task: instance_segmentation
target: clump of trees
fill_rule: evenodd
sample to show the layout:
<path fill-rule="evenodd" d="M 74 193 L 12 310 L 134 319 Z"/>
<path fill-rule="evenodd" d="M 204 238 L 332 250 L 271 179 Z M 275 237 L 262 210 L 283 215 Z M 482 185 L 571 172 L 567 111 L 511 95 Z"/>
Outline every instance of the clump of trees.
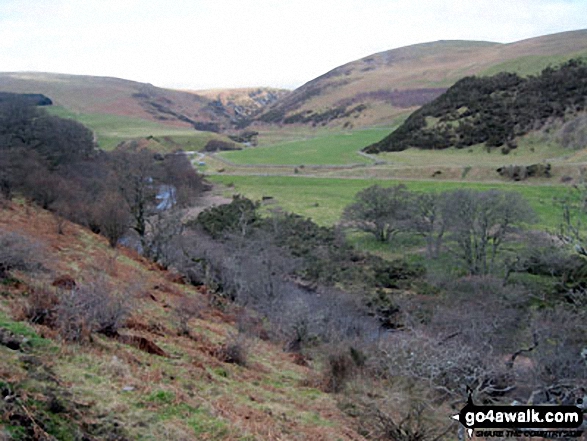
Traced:
<path fill-rule="evenodd" d="M 585 110 L 587 102 L 587 66 L 582 60 L 571 60 L 556 68 L 546 68 L 540 75 L 524 78 L 512 73 L 501 73 L 491 77 L 467 77 L 457 82 L 442 95 L 430 103 L 423 106 L 411 115 L 399 128 L 382 140 L 364 149 L 368 154 L 384 151 L 400 151 L 412 147 L 424 149 L 442 149 L 450 147 L 462 148 L 483 143 L 489 148 L 502 147 L 505 154 L 516 147 L 515 138 L 537 129 L 552 120 L 562 120 Z M 563 141 L 572 144 L 571 138 L 563 132 Z M 577 119 L 576 126 L 581 124 Z"/>
<path fill-rule="evenodd" d="M 442 246 L 461 261 L 470 275 L 488 274 L 493 272 L 497 256 L 503 245 L 521 226 L 531 223 L 535 220 L 535 215 L 528 203 L 519 193 L 491 190 L 479 192 L 467 189 L 460 189 L 438 193 L 421 194 L 408 191 L 404 184 L 386 188 L 376 185 L 367 188 L 356 194 L 355 202 L 345 208 L 342 220 L 348 226 L 373 234 L 378 241 L 387 242 L 395 235 L 401 232 L 420 235 L 426 239 L 428 257 L 437 257 Z"/>
<path fill-rule="evenodd" d="M 133 231 L 137 238 L 137 247 L 150 257 L 165 264 L 168 252 L 164 242 L 181 231 L 178 211 L 190 205 L 206 186 L 184 155 L 158 155 L 133 143 L 108 153 L 97 149 L 92 132 L 77 122 L 52 116 L 16 97 L 0 103 L 0 190 L 3 197 L 9 200 L 17 192 L 60 216 L 88 227 L 93 231 L 105 235 L 111 246 L 115 246 L 122 237 Z"/>

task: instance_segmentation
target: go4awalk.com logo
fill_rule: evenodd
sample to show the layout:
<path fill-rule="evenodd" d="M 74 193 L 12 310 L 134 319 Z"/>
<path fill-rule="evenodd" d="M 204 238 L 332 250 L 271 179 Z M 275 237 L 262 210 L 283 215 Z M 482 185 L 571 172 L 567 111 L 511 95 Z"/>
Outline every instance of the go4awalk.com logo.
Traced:
<path fill-rule="evenodd" d="M 578 437 L 582 435 L 580 427 L 583 423 L 583 410 L 577 406 L 530 405 L 510 406 L 477 406 L 473 404 L 470 396 L 467 405 L 457 414 L 451 417 L 460 422 L 467 430 L 469 437 L 475 436 L 482 437 L 536 437 L 553 438 Z"/>

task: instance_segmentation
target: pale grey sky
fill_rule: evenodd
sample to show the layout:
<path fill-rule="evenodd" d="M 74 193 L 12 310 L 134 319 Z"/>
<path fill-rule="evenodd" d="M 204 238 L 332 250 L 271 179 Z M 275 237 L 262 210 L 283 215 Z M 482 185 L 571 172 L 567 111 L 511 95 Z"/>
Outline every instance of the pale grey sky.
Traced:
<path fill-rule="evenodd" d="M 412 44 L 445 39 L 480 40 L 507 42 L 553 33 L 587 28 L 587 0 L 165 0 L 0 0 L 0 71 L 38 71 L 110 76 L 151 83 L 163 87 L 199 89 L 252 86 L 296 87 L 340 65 L 374 53 Z"/>

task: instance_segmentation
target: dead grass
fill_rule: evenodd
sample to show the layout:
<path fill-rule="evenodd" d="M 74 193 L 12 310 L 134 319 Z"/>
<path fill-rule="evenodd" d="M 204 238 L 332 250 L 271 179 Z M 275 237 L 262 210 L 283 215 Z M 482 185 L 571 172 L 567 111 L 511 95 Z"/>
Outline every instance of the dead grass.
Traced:
<path fill-rule="evenodd" d="M 93 335 L 91 343 L 80 345 L 62 343 L 50 329 L 40 326 L 27 327 L 40 335 L 55 338 L 52 351 L 37 349 L 33 353 L 42 368 L 24 369 L 18 359 L 23 356 L 0 345 L 0 371 L 3 381 L 13 384 L 25 393 L 32 387 L 31 375 L 36 376 L 34 387 L 40 404 L 51 386 L 39 373 L 48 369 L 59 384 L 57 395 L 68 393 L 72 402 L 80 403 L 77 421 L 63 420 L 63 427 L 82 427 L 89 433 L 120 433 L 130 439 L 188 439 L 241 440 L 245 439 L 276 440 L 360 440 L 351 421 L 339 411 L 333 397 L 302 385 L 303 378 L 314 376 L 310 368 L 295 364 L 291 356 L 267 342 L 250 337 L 246 366 L 222 362 L 217 356 L 229 337 L 235 332 L 236 315 L 205 307 L 200 316 L 189 319 L 190 336 L 178 335 L 171 308 L 186 296 L 208 300 L 205 293 L 171 281 L 169 274 L 127 249 L 111 250 L 104 239 L 72 224 L 66 224 L 65 235 L 58 235 L 48 213 L 23 203 L 13 203 L 0 212 L 0 227 L 21 233 L 46 244 L 49 253 L 45 263 L 47 272 L 34 279 L 19 273 L 22 285 L 2 298 L 0 312 L 10 317 L 18 305 L 25 301 L 23 294 L 30 286 L 48 285 L 58 277 L 66 275 L 77 282 L 91 278 L 98 272 L 119 290 L 131 293 L 137 305 L 125 329 L 121 330 L 122 339 Z M 151 342 L 165 352 L 158 355 L 149 353 L 138 345 L 129 344 L 131 339 Z M 32 403 L 29 409 L 42 421 L 43 405 Z M 54 430 L 42 423 L 45 430 Z"/>

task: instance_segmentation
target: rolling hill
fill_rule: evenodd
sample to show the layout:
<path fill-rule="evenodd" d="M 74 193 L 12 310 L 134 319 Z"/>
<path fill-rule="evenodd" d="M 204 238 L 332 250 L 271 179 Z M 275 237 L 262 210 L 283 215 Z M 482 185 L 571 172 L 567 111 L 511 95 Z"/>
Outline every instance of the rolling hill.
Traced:
<path fill-rule="evenodd" d="M 232 124 L 230 116 L 211 99 L 197 94 L 174 90 L 159 88 L 149 84 L 115 78 L 47 73 L 34 73 L 0 73 L 0 90 L 5 92 L 22 93 L 41 93 L 50 98 L 54 104 L 77 114 L 105 114 L 137 118 L 178 127 L 192 127 L 198 130 L 221 131 L 229 128 Z"/>
<path fill-rule="evenodd" d="M 587 29 L 539 37 L 508 44 L 473 41 L 440 41 L 414 45 L 375 54 L 341 66 L 305 84 L 266 109 L 258 118 L 261 122 L 291 124 L 297 123 L 350 127 L 387 124 L 400 114 L 409 112 L 437 97 L 458 80 L 469 75 L 490 75 L 504 71 L 527 75 L 537 73 L 549 65 L 558 64 L 572 58 L 587 56 Z"/>

